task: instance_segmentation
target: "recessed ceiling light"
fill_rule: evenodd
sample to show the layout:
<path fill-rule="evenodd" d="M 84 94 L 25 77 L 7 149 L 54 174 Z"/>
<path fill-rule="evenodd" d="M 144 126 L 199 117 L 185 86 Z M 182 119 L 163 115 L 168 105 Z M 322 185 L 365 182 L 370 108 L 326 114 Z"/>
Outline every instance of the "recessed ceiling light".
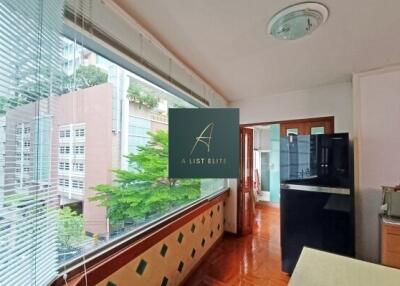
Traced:
<path fill-rule="evenodd" d="M 268 25 L 268 33 L 278 39 L 293 40 L 301 38 L 313 32 L 322 24 L 326 22 L 329 14 L 327 7 L 319 3 L 311 2 L 307 2 L 305 3 L 301 3 L 290 6 L 280 11 L 271 18 Z"/>

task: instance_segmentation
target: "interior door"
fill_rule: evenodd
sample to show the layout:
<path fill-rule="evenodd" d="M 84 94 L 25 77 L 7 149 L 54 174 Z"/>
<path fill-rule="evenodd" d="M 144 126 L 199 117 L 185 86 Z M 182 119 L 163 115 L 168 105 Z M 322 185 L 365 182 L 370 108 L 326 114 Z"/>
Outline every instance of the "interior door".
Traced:
<path fill-rule="evenodd" d="M 244 235 L 252 233 L 253 226 L 254 220 L 254 216 L 255 200 L 253 190 L 253 129 L 247 128 L 240 128 L 241 146 L 240 174 L 240 178 L 238 184 L 238 234 Z"/>

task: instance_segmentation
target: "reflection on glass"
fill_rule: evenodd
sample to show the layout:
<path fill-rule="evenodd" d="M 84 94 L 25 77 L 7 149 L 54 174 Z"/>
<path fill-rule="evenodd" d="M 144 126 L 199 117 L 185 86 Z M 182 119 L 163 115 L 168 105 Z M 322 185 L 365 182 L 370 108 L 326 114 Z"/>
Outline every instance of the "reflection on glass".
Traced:
<path fill-rule="evenodd" d="M 325 134 L 325 132 L 324 127 L 311 127 L 311 135 Z"/>
<path fill-rule="evenodd" d="M 148 82 L 125 69 L 72 41 L 64 39 L 62 67 L 65 75 L 65 93 L 57 98 L 59 107 L 67 110 L 62 114 L 55 114 L 57 138 L 55 142 L 57 150 L 64 150 L 64 153 L 58 152 L 58 161 L 68 163 L 71 168 L 58 171 L 60 202 L 60 233 L 59 262 L 61 264 L 70 259 L 150 222 L 185 205 L 221 189 L 224 185 L 224 180 L 202 179 L 190 179 L 180 180 L 168 178 L 168 108 L 194 106 Z M 65 226 L 70 224 L 75 225 L 71 230 Z M 69 245 L 66 237 L 71 237 Z"/>
<path fill-rule="evenodd" d="M 286 136 L 294 135 L 298 135 L 299 131 L 298 133 L 298 128 L 290 128 L 286 129 Z"/>
<path fill-rule="evenodd" d="M 78 44 L 63 37 L 60 47 L 62 61 L 57 76 L 57 88 L 44 80 L 55 76 L 47 69 L 42 70 L 44 81 L 40 85 L 41 94 L 37 93 L 38 86 L 30 86 L 37 76 L 36 69 L 31 75 L 18 68 L 15 82 L 8 82 L 19 86 L 22 91 L 16 92 L 15 86 L 8 86 L 0 91 L 0 150 L 2 154 L 0 164 L 0 230 L 4 243 L 0 241 L 0 253 L 14 253 L 15 261 L 20 261 L 25 245 L 40 246 L 46 249 L 51 267 L 46 264 L 44 268 L 50 276 L 61 265 L 115 239 L 181 207 L 211 194 L 221 189 L 225 182 L 221 179 L 190 179 L 180 180 L 168 178 L 168 108 L 193 106 Z M 42 225 L 29 232 L 24 230 L 33 227 L 26 218 L 39 215 L 37 221 Z M 36 66 L 37 59 L 32 57 L 28 66 Z M 22 78 L 28 75 L 33 78 Z M 34 263 L 26 267 L 34 267 Z"/>

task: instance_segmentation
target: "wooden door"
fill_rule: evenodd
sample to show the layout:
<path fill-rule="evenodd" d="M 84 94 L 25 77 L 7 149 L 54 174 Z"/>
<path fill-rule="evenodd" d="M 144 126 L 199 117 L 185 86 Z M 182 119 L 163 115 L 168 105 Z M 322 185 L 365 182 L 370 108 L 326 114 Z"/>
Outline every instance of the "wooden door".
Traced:
<path fill-rule="evenodd" d="M 253 232 L 252 231 L 254 220 L 254 216 L 255 200 L 253 190 L 253 129 L 247 128 L 240 128 L 241 144 L 240 177 L 238 184 L 238 234 L 245 235 Z"/>
<path fill-rule="evenodd" d="M 321 118 L 312 118 L 308 119 L 294 120 L 280 123 L 281 129 L 280 127 L 281 136 L 296 135 L 301 135 L 324 134 L 330 134 L 334 133 L 334 117 L 325 117 Z"/>

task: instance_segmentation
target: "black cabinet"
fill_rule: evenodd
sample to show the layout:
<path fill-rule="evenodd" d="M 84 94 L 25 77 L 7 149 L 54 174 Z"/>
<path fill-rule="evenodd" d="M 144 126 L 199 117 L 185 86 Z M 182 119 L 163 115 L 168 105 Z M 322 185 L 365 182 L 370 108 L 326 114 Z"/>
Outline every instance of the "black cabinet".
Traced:
<path fill-rule="evenodd" d="M 344 255 L 349 256 L 354 256 L 353 196 L 351 195 L 350 190 L 343 189 L 303 186 L 287 185 L 283 184 L 281 190 L 281 205 L 280 209 L 281 217 L 281 239 L 282 261 L 282 271 L 292 273 L 302 250 L 304 246 Z M 300 190 L 296 189 L 297 186 Z"/>

